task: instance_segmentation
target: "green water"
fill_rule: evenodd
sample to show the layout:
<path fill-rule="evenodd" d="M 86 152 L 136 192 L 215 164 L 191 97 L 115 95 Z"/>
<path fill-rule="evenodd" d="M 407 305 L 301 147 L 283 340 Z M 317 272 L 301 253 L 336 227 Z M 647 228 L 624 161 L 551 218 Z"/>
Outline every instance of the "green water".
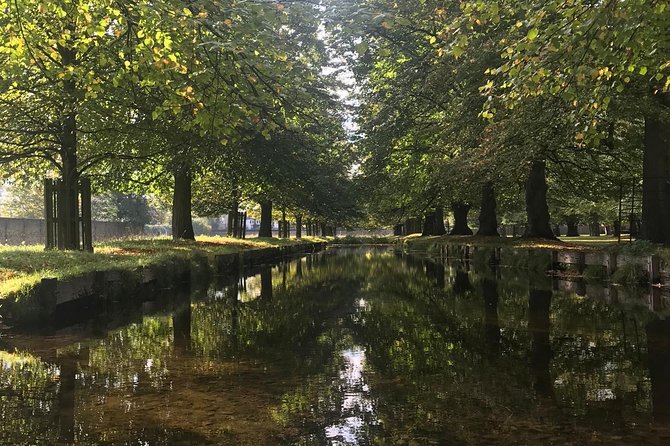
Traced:
<path fill-rule="evenodd" d="M 620 290 L 600 290 L 591 297 L 555 291 L 556 282 L 520 271 L 458 262 L 444 264 L 376 249 L 341 249 L 269 267 L 234 284 L 192 284 L 191 291 L 143 306 L 122 328 L 106 329 L 107 321 L 101 319 L 45 336 L 13 334 L 0 339 L 0 444 L 163 445 L 419 445 L 670 444 L 670 321 L 663 320 L 663 311 L 651 312 L 646 297 Z"/>

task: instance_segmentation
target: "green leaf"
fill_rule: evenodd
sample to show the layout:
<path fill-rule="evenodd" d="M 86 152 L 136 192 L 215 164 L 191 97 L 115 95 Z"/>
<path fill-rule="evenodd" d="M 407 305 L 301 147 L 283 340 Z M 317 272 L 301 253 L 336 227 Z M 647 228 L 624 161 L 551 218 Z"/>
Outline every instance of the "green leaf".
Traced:
<path fill-rule="evenodd" d="M 528 39 L 532 41 L 536 39 L 537 38 L 539 34 L 539 30 L 537 28 L 533 28 L 529 30 L 527 35 Z"/>
<path fill-rule="evenodd" d="M 366 42 L 359 42 L 355 47 L 355 49 L 359 56 L 363 56 L 367 51 L 369 47 L 369 44 Z"/>

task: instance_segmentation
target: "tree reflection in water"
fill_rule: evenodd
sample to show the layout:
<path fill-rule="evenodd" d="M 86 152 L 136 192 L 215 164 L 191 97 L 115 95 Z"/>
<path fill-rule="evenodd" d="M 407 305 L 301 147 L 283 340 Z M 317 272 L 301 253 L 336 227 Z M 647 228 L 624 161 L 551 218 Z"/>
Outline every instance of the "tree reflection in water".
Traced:
<path fill-rule="evenodd" d="M 549 290 L 546 279 L 529 279 L 528 272 L 496 267 L 495 262 L 471 262 L 471 270 L 382 251 L 383 250 L 332 250 L 283 267 L 262 266 L 256 275 L 233 283 L 214 283 L 207 293 L 180 299 L 180 304 L 154 315 L 144 315 L 131 324 L 94 339 L 64 345 L 62 338 L 28 338 L 21 348 L 44 354 L 44 361 L 27 353 L 0 353 L 0 444 L 52 444 L 54 439 L 86 445 L 111 444 L 352 445 L 403 444 L 665 444 L 669 414 L 670 332 L 667 322 L 633 298 L 614 303 Z"/>

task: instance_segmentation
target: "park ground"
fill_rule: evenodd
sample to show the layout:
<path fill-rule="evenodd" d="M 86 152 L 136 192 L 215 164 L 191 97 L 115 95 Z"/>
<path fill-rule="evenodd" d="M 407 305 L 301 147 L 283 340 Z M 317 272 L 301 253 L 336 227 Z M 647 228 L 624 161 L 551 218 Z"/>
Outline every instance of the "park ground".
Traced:
<path fill-rule="evenodd" d="M 301 240 L 292 239 L 260 238 L 240 240 L 231 238 L 203 236 L 194 241 L 174 241 L 169 238 L 133 239 L 104 242 L 96 244 L 94 253 L 75 251 L 46 251 L 42 245 L 24 246 L 0 246 L 0 300 L 25 292 L 39 283 L 41 279 L 46 277 L 63 279 L 101 270 L 131 270 L 186 258 L 203 257 L 212 258 L 216 255 L 227 254 L 271 247 L 291 245 L 309 242 L 325 241 L 317 237 L 306 237 Z"/>
<path fill-rule="evenodd" d="M 43 246 L 0 246 L 0 300 L 26 292 L 46 277 L 63 279 L 101 270 L 131 270 L 186 258 L 220 255 L 270 247 L 329 240 L 321 237 L 306 237 L 301 240 L 269 238 L 238 239 L 203 236 L 194 241 L 174 241 L 168 238 L 134 239 L 105 242 L 96 245 L 94 253 L 71 251 L 45 251 Z M 507 247 L 521 249 L 621 250 L 630 246 L 626 239 L 619 244 L 614 237 L 593 237 L 563 238 L 556 241 L 470 236 L 421 237 L 417 234 L 405 237 L 346 237 L 329 241 L 341 244 L 404 244 L 408 250 L 419 251 L 437 243 L 467 244 L 477 246 Z M 670 250 L 657 248 L 650 244 L 644 244 L 639 254 L 657 253 L 670 258 Z M 632 245 L 640 247 L 639 242 Z"/>

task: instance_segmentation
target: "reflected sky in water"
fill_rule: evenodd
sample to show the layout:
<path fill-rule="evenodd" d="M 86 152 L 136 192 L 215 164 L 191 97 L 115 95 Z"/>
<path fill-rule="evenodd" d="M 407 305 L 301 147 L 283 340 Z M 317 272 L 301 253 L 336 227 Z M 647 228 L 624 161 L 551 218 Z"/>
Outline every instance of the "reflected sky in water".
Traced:
<path fill-rule="evenodd" d="M 115 313 L 48 336 L 13 335 L 3 339 L 5 351 L 0 351 L 0 444 L 163 445 L 343 445 L 639 444 L 662 445 L 670 443 L 670 318 L 665 318 L 665 300 L 639 291 L 564 284 L 510 268 L 492 268 L 487 261 L 449 262 L 397 255 L 384 249 L 336 250 L 273 266 L 262 266 L 237 282 L 214 278 L 211 283 L 199 283 L 129 312 L 127 322 L 110 328 Z M 589 290 L 582 296 L 565 290 Z"/>

